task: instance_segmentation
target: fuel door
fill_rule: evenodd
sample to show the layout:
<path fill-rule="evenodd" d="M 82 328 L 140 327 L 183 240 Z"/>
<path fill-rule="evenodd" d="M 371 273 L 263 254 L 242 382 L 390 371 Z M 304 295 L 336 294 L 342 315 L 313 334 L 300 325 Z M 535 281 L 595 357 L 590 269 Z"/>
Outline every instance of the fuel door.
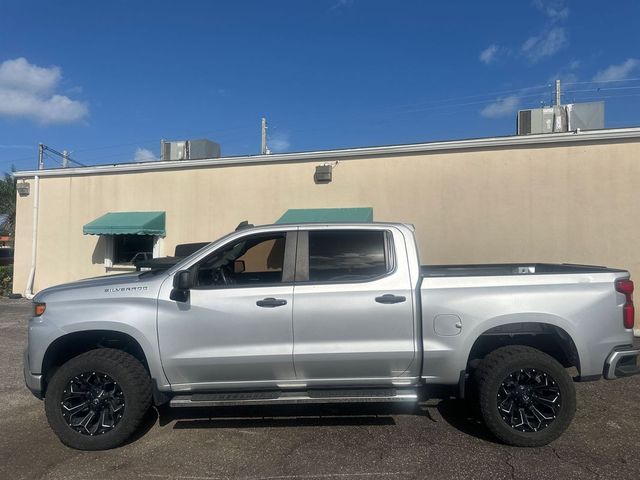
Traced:
<path fill-rule="evenodd" d="M 434 319 L 434 327 L 435 333 L 439 336 L 454 336 L 459 335 L 462 329 L 462 320 L 457 315 L 449 314 L 438 314 Z"/>

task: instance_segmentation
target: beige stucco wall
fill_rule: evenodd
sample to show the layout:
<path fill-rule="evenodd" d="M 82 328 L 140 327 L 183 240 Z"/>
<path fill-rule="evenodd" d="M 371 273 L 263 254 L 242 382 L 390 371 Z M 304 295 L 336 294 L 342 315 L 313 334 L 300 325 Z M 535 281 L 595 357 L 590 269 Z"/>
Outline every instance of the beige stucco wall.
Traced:
<path fill-rule="evenodd" d="M 41 178 L 39 229 L 35 291 L 59 283 L 105 273 L 103 245 L 96 236 L 83 236 L 81 226 L 109 211 L 166 211 L 167 236 L 164 242 L 164 254 L 171 254 L 177 243 L 211 240 L 233 229 L 243 219 L 258 224 L 274 222 L 288 208 L 373 206 L 375 220 L 415 223 L 423 263 L 457 263 L 526 261 L 588 263 L 628 268 L 640 280 L 640 223 L 636 215 L 640 197 L 640 141 L 624 141 L 590 144 L 568 144 L 457 151 L 389 157 L 375 157 L 341 160 L 333 171 L 333 182 L 323 185 L 314 184 L 313 175 L 316 162 L 215 167 L 148 172 Z M 23 294 L 30 268 L 33 187 L 30 196 L 18 198 L 14 290 Z"/>

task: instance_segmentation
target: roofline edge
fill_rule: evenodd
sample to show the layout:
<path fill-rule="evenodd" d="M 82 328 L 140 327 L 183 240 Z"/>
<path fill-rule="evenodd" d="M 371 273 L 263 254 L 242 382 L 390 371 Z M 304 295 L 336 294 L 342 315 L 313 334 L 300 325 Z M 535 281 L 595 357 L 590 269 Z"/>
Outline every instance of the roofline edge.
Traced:
<path fill-rule="evenodd" d="M 320 161 L 328 159 L 335 159 L 376 155 L 403 154 L 449 150 L 458 150 L 510 146 L 537 145 L 591 141 L 599 141 L 640 138 L 640 127 L 593 130 L 587 131 L 531 135 L 477 138 L 473 139 L 368 147 L 261 155 L 256 155 L 190 160 L 157 161 L 141 163 L 132 163 L 101 165 L 81 167 L 20 171 L 12 173 L 14 178 L 19 178 L 87 175 L 197 168 L 216 166 L 247 165 L 265 163 L 287 163 Z"/>

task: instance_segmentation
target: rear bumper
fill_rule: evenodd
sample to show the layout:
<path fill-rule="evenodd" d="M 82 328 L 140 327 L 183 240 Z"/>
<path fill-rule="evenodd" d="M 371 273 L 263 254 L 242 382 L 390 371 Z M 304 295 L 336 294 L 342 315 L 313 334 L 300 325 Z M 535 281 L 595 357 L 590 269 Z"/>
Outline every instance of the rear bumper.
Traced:
<path fill-rule="evenodd" d="M 28 350 L 25 349 L 23 359 L 23 372 L 26 386 L 37 398 L 41 399 L 43 398 L 42 393 L 43 390 L 42 385 L 42 375 L 36 375 L 31 373 L 29 365 Z"/>
<path fill-rule="evenodd" d="M 618 347 L 611 352 L 606 361 L 604 367 L 604 377 L 608 380 L 640 374 L 640 365 L 637 360 L 640 356 L 640 346 L 634 346 Z"/>

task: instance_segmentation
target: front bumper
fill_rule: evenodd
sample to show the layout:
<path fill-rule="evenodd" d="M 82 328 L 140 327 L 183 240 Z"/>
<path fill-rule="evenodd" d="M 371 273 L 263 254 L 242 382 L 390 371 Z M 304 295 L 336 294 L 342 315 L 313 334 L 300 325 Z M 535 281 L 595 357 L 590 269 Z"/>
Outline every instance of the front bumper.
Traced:
<path fill-rule="evenodd" d="M 23 372 L 26 386 L 37 398 L 42 399 L 43 387 L 42 375 L 36 375 L 31 373 L 29 365 L 28 351 L 29 350 L 25 349 L 23 359 Z"/>
<path fill-rule="evenodd" d="M 640 365 L 638 362 L 640 355 L 640 348 L 637 344 L 633 346 L 618 347 L 612 351 L 605 362 L 604 371 L 604 377 L 608 380 L 640 374 Z"/>

